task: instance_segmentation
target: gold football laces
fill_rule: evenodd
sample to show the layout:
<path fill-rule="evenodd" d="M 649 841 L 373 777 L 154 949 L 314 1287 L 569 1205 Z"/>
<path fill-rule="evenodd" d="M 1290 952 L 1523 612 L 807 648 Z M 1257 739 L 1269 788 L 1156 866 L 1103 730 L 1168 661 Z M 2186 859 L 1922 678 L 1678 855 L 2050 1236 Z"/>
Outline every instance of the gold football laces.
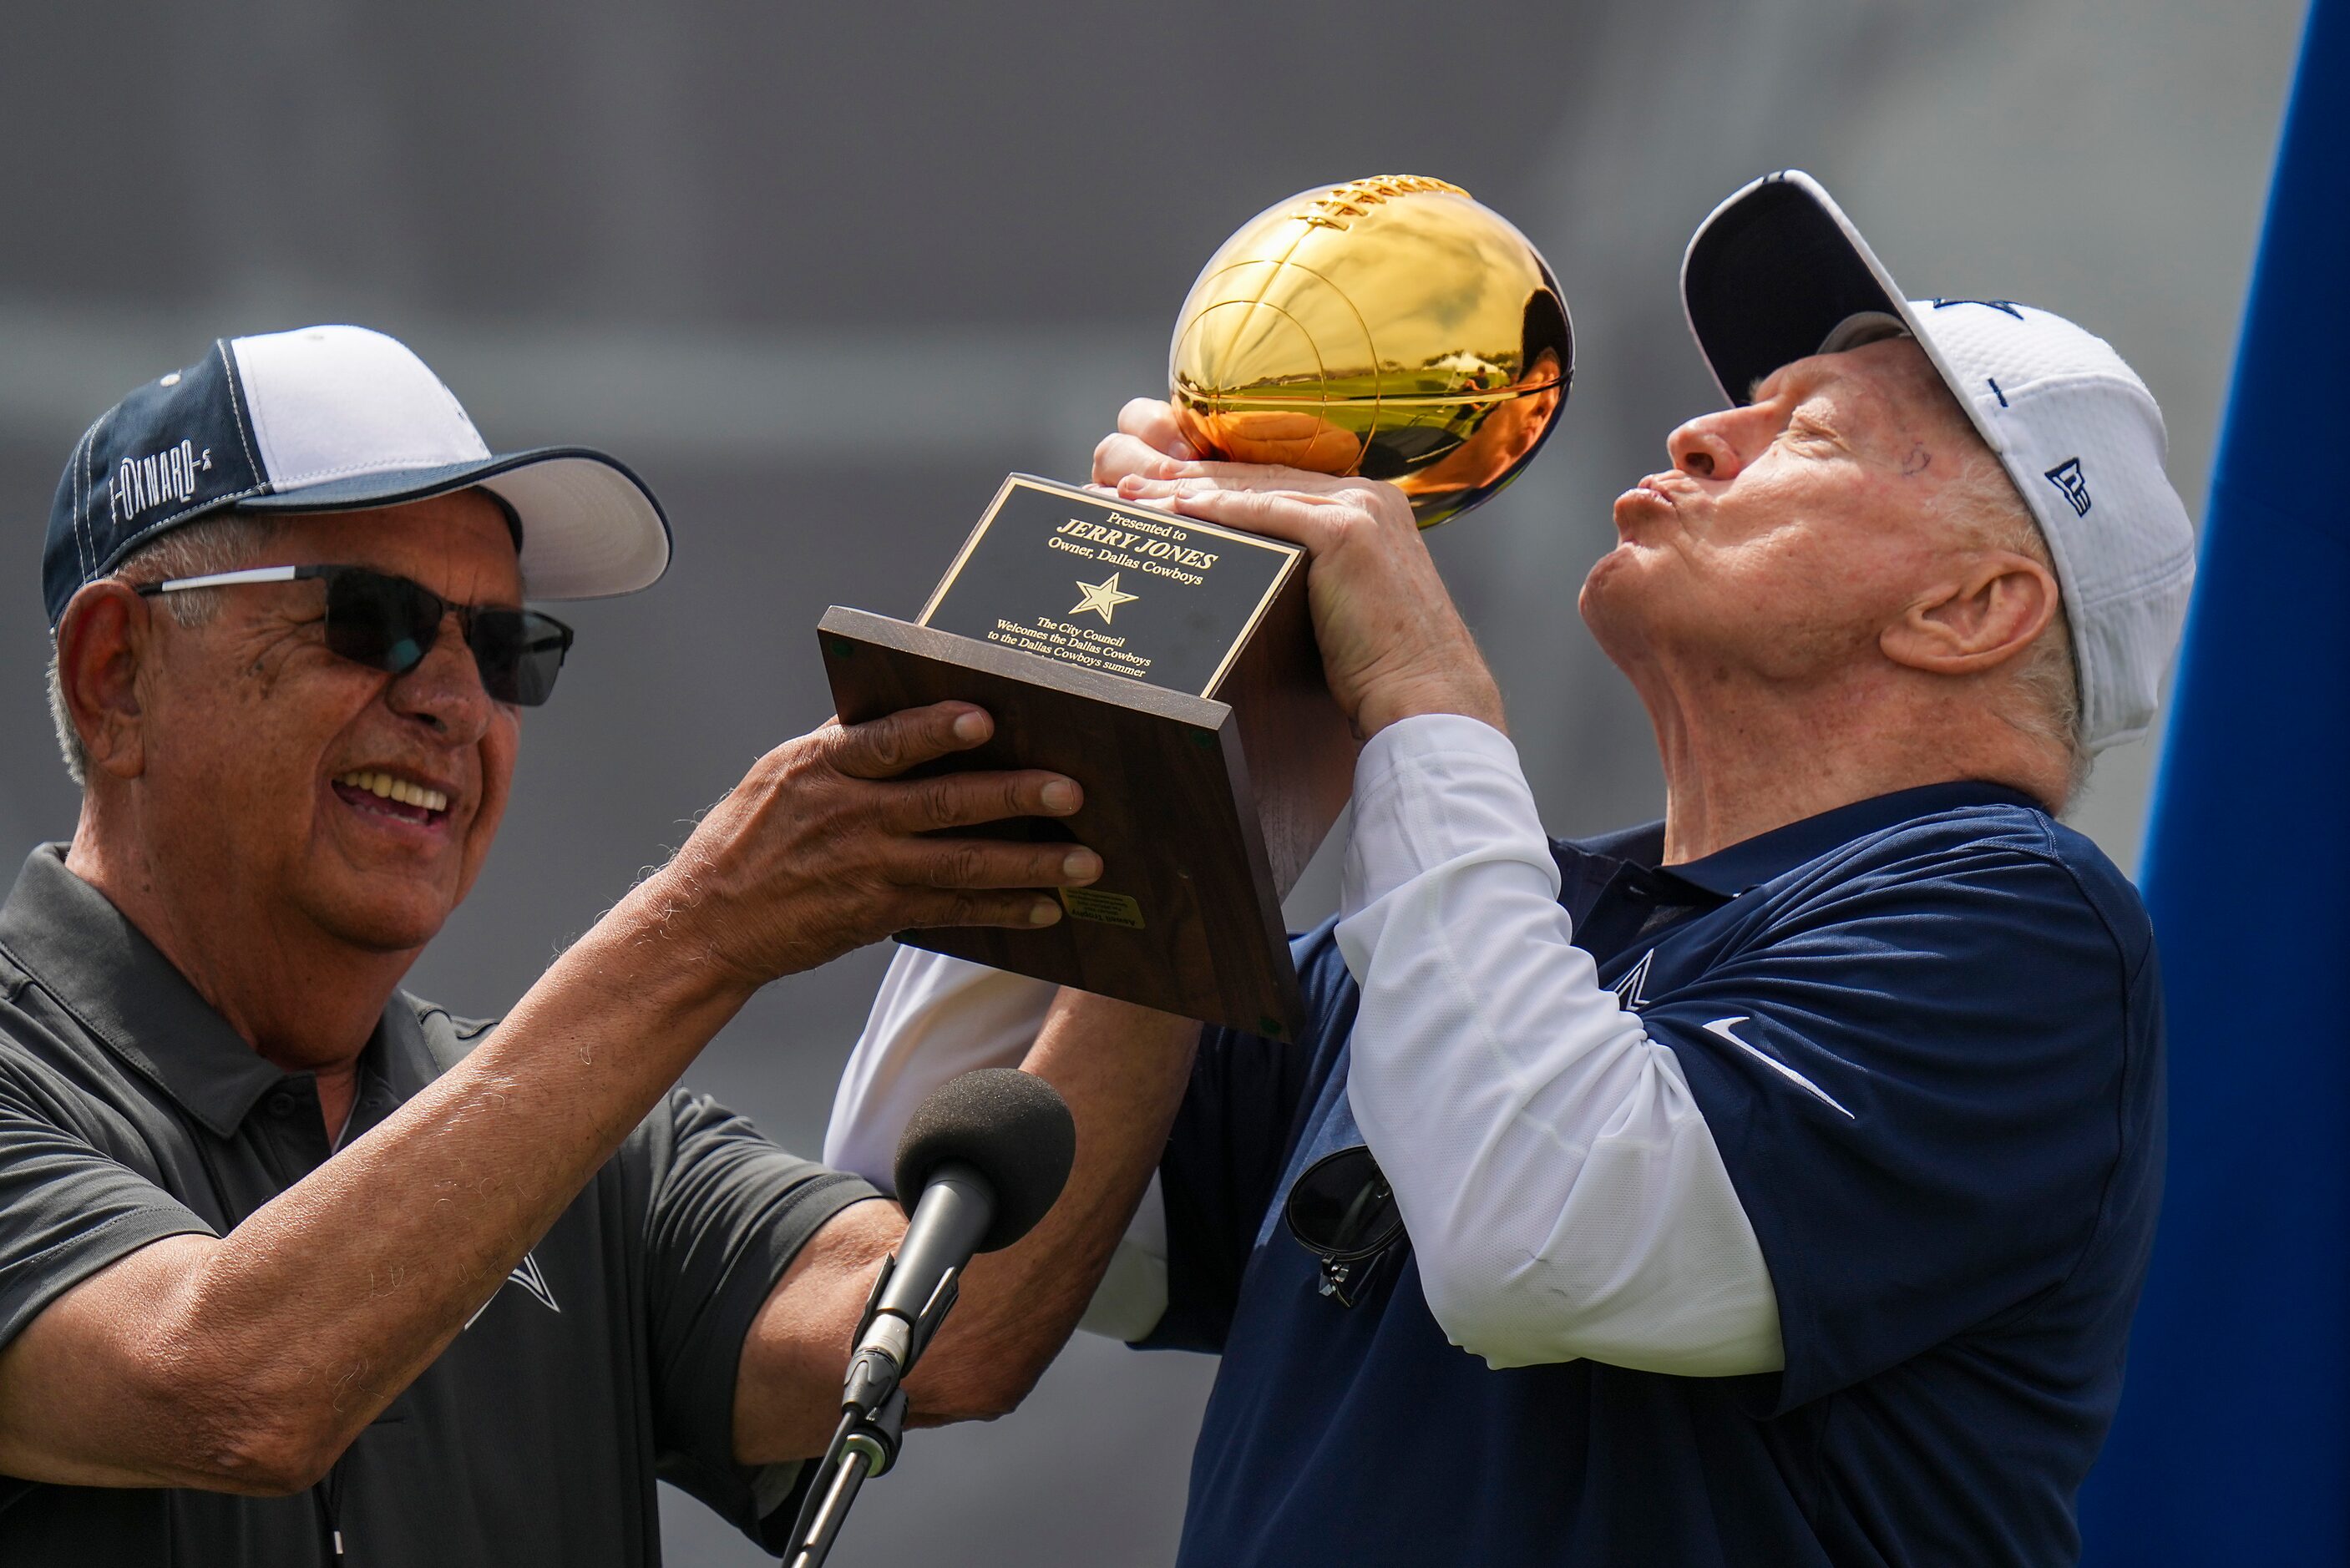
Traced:
<path fill-rule="evenodd" d="M 1440 192 L 1469 198 L 1471 193 L 1460 187 L 1429 176 L 1371 176 L 1335 186 L 1307 203 L 1310 210 L 1290 214 L 1305 223 L 1345 231 L 1348 228 L 1347 219 L 1363 216 L 1387 201 L 1414 193 Z"/>

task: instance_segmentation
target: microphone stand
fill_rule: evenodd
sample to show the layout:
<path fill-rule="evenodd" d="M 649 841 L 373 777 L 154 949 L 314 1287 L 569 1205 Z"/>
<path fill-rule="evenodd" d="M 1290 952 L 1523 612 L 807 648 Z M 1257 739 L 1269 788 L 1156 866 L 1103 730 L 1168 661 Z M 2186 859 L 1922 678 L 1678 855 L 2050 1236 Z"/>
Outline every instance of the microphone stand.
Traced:
<path fill-rule="evenodd" d="M 793 1528 L 786 1568 L 821 1568 L 837 1540 L 850 1506 L 865 1481 L 889 1471 L 899 1452 L 909 1400 L 901 1383 L 958 1298 L 960 1268 L 948 1270 L 910 1330 L 901 1369 L 878 1350 L 858 1355 L 850 1370 L 841 1422 L 809 1486 Z M 862 1344 L 898 1262 L 893 1252 L 879 1270 L 851 1345 Z"/>
<path fill-rule="evenodd" d="M 795 1550 L 788 1568 L 818 1568 L 827 1558 L 850 1506 L 865 1480 L 889 1470 L 900 1446 L 908 1399 L 902 1387 L 894 1389 L 878 1412 L 870 1416 L 853 1407 L 847 1411 L 805 1501 L 793 1534 Z"/>

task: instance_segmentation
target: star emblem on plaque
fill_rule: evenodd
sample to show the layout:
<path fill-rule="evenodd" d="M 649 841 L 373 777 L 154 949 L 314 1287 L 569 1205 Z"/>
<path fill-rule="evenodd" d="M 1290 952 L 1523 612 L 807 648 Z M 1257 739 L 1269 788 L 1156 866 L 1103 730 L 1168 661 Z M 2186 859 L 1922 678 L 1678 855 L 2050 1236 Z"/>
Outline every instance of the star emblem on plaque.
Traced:
<path fill-rule="evenodd" d="M 1106 870 L 1093 886 L 1056 889 L 1066 918 L 1043 929 L 946 928 L 898 933 L 907 944 L 1273 1038 L 1294 1038 L 1303 1007 L 1281 903 L 1347 804 L 1358 743 L 1326 686 L 1308 611 L 1306 553 L 1291 544 L 1024 474 L 1008 476 L 917 617 L 910 621 L 835 606 L 818 629 L 837 714 L 849 724 L 941 700 L 971 701 L 994 716 L 994 735 L 958 761 L 975 769 L 1045 768 L 1078 780 L 1085 805 L 1064 822 L 1002 822 L 984 830 L 1013 838 L 1070 837 L 1100 852 Z M 1548 434 L 1572 382 L 1573 332 L 1555 277 L 1523 234 L 1453 185 L 1420 177 L 1379 177 L 1303 192 L 1258 214 L 1209 260 L 1179 315 L 1169 356 L 1169 400 L 1184 440 L 1211 460 L 1281 464 L 1396 483 L 1425 527 L 1475 507 L 1522 469 Z"/>
<path fill-rule="evenodd" d="M 1071 615 L 1091 612 L 1098 613 L 1106 624 L 1112 622 L 1115 609 L 1120 604 L 1136 602 L 1139 596 L 1119 591 L 1119 573 L 1112 572 L 1103 583 L 1088 584 L 1079 580 L 1076 584 L 1083 596 L 1079 604 L 1070 610 Z"/>

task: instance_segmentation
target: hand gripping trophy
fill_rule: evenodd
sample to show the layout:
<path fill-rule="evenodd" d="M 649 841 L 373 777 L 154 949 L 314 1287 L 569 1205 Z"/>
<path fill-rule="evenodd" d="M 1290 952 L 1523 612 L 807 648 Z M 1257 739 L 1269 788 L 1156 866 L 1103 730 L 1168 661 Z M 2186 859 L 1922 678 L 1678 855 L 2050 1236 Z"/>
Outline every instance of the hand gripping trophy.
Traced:
<path fill-rule="evenodd" d="M 841 719 L 851 722 L 916 704 L 959 698 L 990 710 L 995 735 L 956 766 L 1052 768 L 1081 782 L 1087 803 L 1075 817 L 1024 830 L 1079 840 L 1101 851 L 1106 870 L 1094 887 L 1060 890 L 1067 919 L 1036 931 L 962 929 L 905 933 L 907 942 L 1181 1014 L 1281 1037 L 1295 1027 L 1300 1002 L 1279 906 L 1347 799 L 1356 742 L 1323 683 L 1305 601 L 1306 559 L 1297 547 L 1016 473 L 1007 479 L 915 622 L 835 607 L 820 623 L 820 641 Z M 1523 234 L 1457 187 L 1430 178 L 1388 175 L 1302 192 L 1252 219 L 1212 255 L 1181 306 L 1170 348 L 1170 399 L 1189 443 L 1213 457 L 1392 481 L 1406 493 L 1423 528 L 1456 516 L 1497 493 L 1540 449 L 1567 397 L 1574 362 L 1571 320 L 1551 270 Z"/>

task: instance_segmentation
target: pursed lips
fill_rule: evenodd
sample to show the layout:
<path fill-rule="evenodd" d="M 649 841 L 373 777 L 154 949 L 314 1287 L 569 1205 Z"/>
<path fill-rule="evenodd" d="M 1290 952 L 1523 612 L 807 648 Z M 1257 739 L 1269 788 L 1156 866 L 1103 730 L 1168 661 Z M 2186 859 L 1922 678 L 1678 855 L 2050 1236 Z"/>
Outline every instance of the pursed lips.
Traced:
<path fill-rule="evenodd" d="M 1661 482 L 1663 476 L 1651 474 L 1643 478 L 1617 499 L 1617 507 L 1620 509 L 1629 503 L 1643 501 L 1662 505 L 1666 510 L 1678 514 L 1679 500 Z M 1619 510 L 1617 525 L 1620 533 L 1626 525 Z"/>

